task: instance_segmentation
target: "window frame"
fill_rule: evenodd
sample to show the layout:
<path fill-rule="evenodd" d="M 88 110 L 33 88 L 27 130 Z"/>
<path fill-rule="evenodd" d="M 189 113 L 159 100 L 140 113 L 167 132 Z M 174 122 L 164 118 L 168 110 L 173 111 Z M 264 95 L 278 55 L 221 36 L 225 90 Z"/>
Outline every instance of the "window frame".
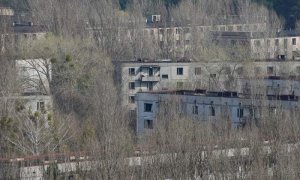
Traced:
<path fill-rule="evenodd" d="M 41 111 L 45 110 L 45 102 L 43 101 L 38 101 L 37 104 L 37 111 Z"/>
<path fill-rule="evenodd" d="M 130 82 L 128 83 L 129 85 L 129 90 L 135 90 L 135 82 Z"/>
<path fill-rule="evenodd" d="M 161 77 L 163 79 L 168 79 L 168 74 L 162 74 Z"/>
<path fill-rule="evenodd" d="M 292 38 L 292 45 L 297 45 L 297 39 L 296 38 Z"/>
<path fill-rule="evenodd" d="M 129 102 L 130 104 L 134 104 L 135 102 L 135 96 L 129 96 Z"/>
<path fill-rule="evenodd" d="M 151 103 L 144 103 L 144 112 L 153 112 L 153 104 Z"/>
<path fill-rule="evenodd" d="M 131 76 L 135 76 L 136 74 L 135 68 L 129 68 L 129 75 Z"/>
<path fill-rule="evenodd" d="M 244 116 L 244 108 L 239 107 L 237 110 L 237 117 L 239 118 L 243 118 Z"/>
<path fill-rule="evenodd" d="M 267 66 L 267 74 L 269 75 L 273 75 L 275 70 L 274 66 Z"/>
<path fill-rule="evenodd" d="M 183 67 L 177 67 L 177 75 L 181 75 L 180 76 L 184 75 L 184 71 Z"/>
<path fill-rule="evenodd" d="M 154 126 L 153 120 L 147 119 L 145 119 L 144 122 L 144 129 L 153 129 L 154 128 L 153 124 Z"/>

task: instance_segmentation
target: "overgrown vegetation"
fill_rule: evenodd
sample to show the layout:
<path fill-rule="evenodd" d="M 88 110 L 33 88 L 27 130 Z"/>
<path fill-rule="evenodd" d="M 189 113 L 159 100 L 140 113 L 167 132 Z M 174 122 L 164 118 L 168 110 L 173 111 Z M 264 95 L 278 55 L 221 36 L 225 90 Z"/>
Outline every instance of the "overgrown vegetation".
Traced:
<path fill-rule="evenodd" d="M 199 24 L 208 24 L 212 26 L 218 23 L 227 24 L 233 14 L 238 15 L 237 22 L 250 22 L 253 14 L 257 15 L 258 21 L 266 24 L 266 31 L 282 28 L 282 23 L 275 13 L 270 10 L 247 1 L 188 0 L 184 1 L 155 1 L 144 0 L 120 1 L 122 12 L 118 3 L 108 0 L 74 0 L 70 1 L 52 0 L 29 0 L 24 6 L 19 6 L 18 1 L 2 1 L 2 3 L 25 9 L 30 9 L 34 14 L 34 23 L 42 25 L 48 33 L 46 38 L 10 47 L 9 51 L 1 51 L 0 62 L 0 94 L 2 98 L 0 106 L 0 154 L 4 158 L 35 156 L 52 153 L 65 153 L 67 157 L 70 152 L 85 152 L 93 161 L 93 170 L 76 172 L 81 179 L 200 179 L 208 179 L 214 175 L 217 179 L 234 178 L 269 179 L 300 179 L 299 147 L 289 151 L 285 147 L 299 143 L 300 126 L 299 121 L 299 112 L 295 112 L 292 116 L 283 112 L 274 117 L 265 112 L 260 125 L 249 124 L 242 129 L 233 129 L 228 123 L 228 119 L 221 117 L 217 121 L 200 123 L 182 115 L 174 107 L 165 112 L 160 112 L 153 133 L 141 137 L 137 137 L 126 107 L 121 105 L 120 84 L 113 79 L 114 70 L 113 61 L 128 60 L 134 57 L 157 58 L 176 58 L 176 52 L 169 48 L 175 40 L 170 38 L 166 47 L 161 49 L 158 41 L 148 36 L 144 36 L 145 14 L 155 10 L 164 17 L 171 16 L 180 23 L 184 24 L 188 18 L 191 22 L 191 49 L 183 55 L 198 61 L 208 61 L 217 59 L 223 61 L 234 60 L 251 64 L 246 49 L 238 45 L 230 48 L 211 43 L 211 37 L 205 33 L 200 36 L 195 27 Z M 23 59 L 41 58 L 50 89 L 46 94 L 53 98 L 54 105 L 49 114 L 43 111 L 32 112 L 23 108 L 21 102 L 10 102 L 8 96 L 20 93 L 22 80 L 16 78 L 17 72 L 12 59 Z M 65 175 L 59 173 L 57 164 L 52 163 L 46 171 L 46 178 L 54 178 Z M 145 157 L 138 166 L 128 166 L 128 157 L 138 156 Z M 14 179 L 19 172 L 10 172 L 3 175 L 4 179 Z M 236 149 L 234 156 L 228 157 L 228 149 Z M 248 155 L 241 155 L 241 148 L 248 148 Z M 280 5 L 269 1 L 265 1 L 271 7 Z M 170 101 L 168 105 L 178 106 L 178 102 Z M 50 78 L 49 71 L 50 61 L 52 68 L 52 78 Z M 6 168 L 6 163 L 1 164 L 0 170 Z M 140 154 L 135 154 L 134 149 L 140 149 Z M 229 81 L 234 81 L 234 77 L 229 76 Z M 237 52 L 233 57 L 231 50 Z M 266 145 L 271 151 L 265 151 Z M 40 161 L 25 165 L 34 165 Z M 274 173 L 268 177 L 268 172 Z"/>

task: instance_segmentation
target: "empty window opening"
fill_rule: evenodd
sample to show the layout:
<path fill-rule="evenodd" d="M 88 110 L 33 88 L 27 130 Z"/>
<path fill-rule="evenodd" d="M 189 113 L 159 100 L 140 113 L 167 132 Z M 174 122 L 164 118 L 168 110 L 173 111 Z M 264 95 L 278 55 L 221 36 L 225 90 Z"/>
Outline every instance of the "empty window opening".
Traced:
<path fill-rule="evenodd" d="M 153 129 L 153 120 L 145 120 L 144 123 L 144 128 L 147 129 Z"/>
<path fill-rule="evenodd" d="M 240 108 L 238 108 L 237 111 L 237 116 L 238 118 L 242 118 L 244 115 L 244 109 Z"/>
<path fill-rule="evenodd" d="M 269 75 L 273 75 L 274 73 L 274 67 L 269 66 L 268 68 L 267 66 L 267 74 Z"/>
<path fill-rule="evenodd" d="M 297 43 L 296 38 L 293 38 L 292 41 L 292 45 L 297 45 Z"/>
<path fill-rule="evenodd" d="M 162 77 L 162 79 L 168 79 L 168 75 L 167 74 L 163 74 Z"/>
<path fill-rule="evenodd" d="M 177 75 L 183 75 L 183 68 L 181 67 L 182 68 L 177 68 Z"/>
<path fill-rule="evenodd" d="M 153 68 L 151 66 L 148 71 L 149 75 L 149 76 L 153 76 Z"/>
<path fill-rule="evenodd" d="M 144 112 L 152 112 L 152 106 L 154 106 L 150 103 L 144 103 Z"/>
<path fill-rule="evenodd" d="M 135 82 L 129 82 L 129 89 L 134 90 L 135 88 Z"/>
<path fill-rule="evenodd" d="M 45 108 L 45 102 L 37 102 L 37 110 L 39 111 L 40 110 L 44 110 Z"/>
<path fill-rule="evenodd" d="M 134 74 L 135 76 L 135 68 L 129 68 L 129 75 L 133 76 Z"/>
<path fill-rule="evenodd" d="M 129 103 L 134 104 L 135 102 L 135 96 L 129 96 Z"/>

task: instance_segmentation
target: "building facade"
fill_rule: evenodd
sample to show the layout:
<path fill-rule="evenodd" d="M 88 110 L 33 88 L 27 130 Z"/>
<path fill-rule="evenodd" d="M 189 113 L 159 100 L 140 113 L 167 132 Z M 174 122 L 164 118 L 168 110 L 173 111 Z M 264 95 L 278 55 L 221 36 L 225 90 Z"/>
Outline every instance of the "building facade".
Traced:
<path fill-rule="evenodd" d="M 277 33 L 273 35 L 266 35 L 263 37 L 256 37 L 254 36 L 251 40 L 251 47 L 252 57 L 256 59 L 278 59 L 283 60 L 288 59 L 299 60 L 300 58 L 300 32 L 298 31 L 283 31 Z"/>
<path fill-rule="evenodd" d="M 128 106 L 130 110 L 135 110 L 135 96 L 137 92 L 141 92 L 167 90 L 173 90 L 188 89 L 192 90 L 197 89 L 206 89 L 216 91 L 235 91 L 240 93 L 244 93 L 252 89 L 252 91 L 260 89 L 260 91 L 266 92 L 267 88 L 271 89 L 271 87 L 280 88 L 291 93 L 299 94 L 300 61 L 293 60 L 278 61 L 280 60 L 259 61 L 226 61 L 193 62 L 189 60 L 176 61 L 166 60 L 159 60 L 155 61 L 147 60 L 120 62 L 119 61 L 116 70 L 119 78 L 117 78 L 121 85 L 121 92 L 120 92 L 124 106 Z"/>
<path fill-rule="evenodd" d="M 254 123 L 258 124 L 262 118 L 271 118 L 278 117 L 295 118 L 299 109 L 299 97 L 291 94 L 279 95 L 254 96 L 250 97 L 236 92 L 228 92 L 197 90 L 193 91 L 187 90 L 180 90 L 178 91 L 141 92 L 139 92 L 136 97 L 137 113 L 137 125 L 136 130 L 139 135 L 152 131 L 164 118 L 158 118 L 159 114 L 168 117 L 168 114 L 174 113 L 178 116 L 185 116 L 196 121 L 203 122 L 211 122 L 216 123 L 222 121 L 228 122 L 229 126 L 236 127 L 242 127 L 249 123 Z"/>

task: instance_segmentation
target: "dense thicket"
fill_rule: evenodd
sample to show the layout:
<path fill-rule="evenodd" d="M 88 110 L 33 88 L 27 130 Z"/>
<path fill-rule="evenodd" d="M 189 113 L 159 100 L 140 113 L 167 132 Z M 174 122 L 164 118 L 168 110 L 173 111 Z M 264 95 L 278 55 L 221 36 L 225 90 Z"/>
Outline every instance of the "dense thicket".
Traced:
<path fill-rule="evenodd" d="M 280 16 L 284 17 L 285 21 L 286 21 L 285 28 L 288 29 L 294 29 L 295 27 L 296 22 L 300 19 L 300 0 L 253 0 L 253 1 L 266 6 L 271 9 L 274 9 L 277 13 Z M 11 6 L 17 9 L 27 9 L 27 0 L 0 0 L 0 4 L 7 5 Z M 151 0 L 154 2 L 159 2 L 163 1 L 163 2 L 167 8 L 171 6 L 179 4 L 182 0 Z M 127 7 L 132 3 L 132 0 L 119 0 L 120 8 L 124 10 Z"/>
<path fill-rule="evenodd" d="M 265 5 L 270 8 L 274 9 L 277 13 L 278 15 L 283 16 L 286 22 L 285 27 L 287 29 L 291 29 L 295 28 L 295 24 L 300 18 L 300 0 L 254 0 L 257 2 Z"/>
<path fill-rule="evenodd" d="M 300 19 L 300 0 L 253 0 L 253 1 L 266 6 L 271 9 L 274 9 L 277 13 L 280 16 L 284 17 L 285 21 L 286 21 L 285 28 L 288 29 L 294 29 L 296 21 Z M 173 5 L 177 5 L 181 0 L 163 0 L 166 6 L 168 7 Z M 127 6 L 130 2 L 130 0 L 119 0 L 121 8 L 124 9 L 126 8 L 126 4 Z M 157 0 L 152 0 L 155 1 L 159 1 Z"/>

